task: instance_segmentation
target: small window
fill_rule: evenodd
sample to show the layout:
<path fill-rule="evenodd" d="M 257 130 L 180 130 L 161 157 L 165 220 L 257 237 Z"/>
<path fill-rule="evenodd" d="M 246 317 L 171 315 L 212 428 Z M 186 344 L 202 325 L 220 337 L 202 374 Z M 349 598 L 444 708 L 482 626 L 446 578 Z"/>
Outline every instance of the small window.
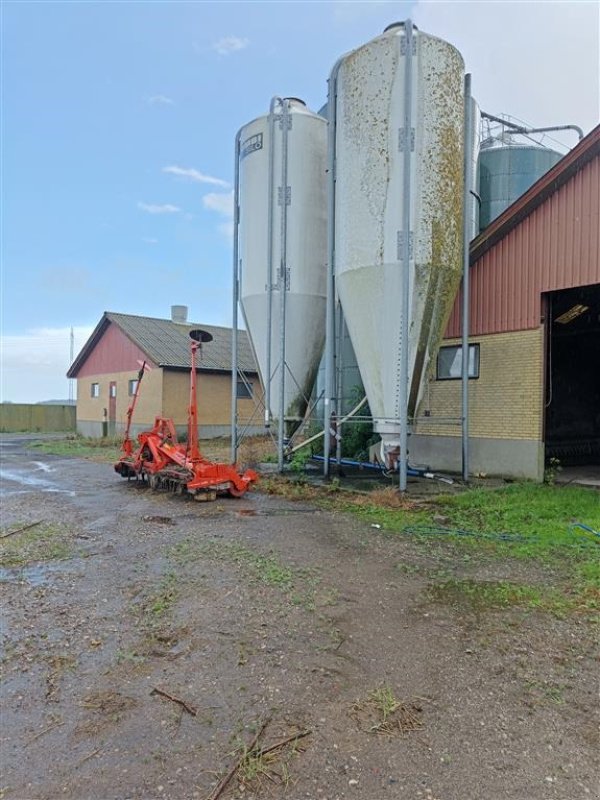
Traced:
<path fill-rule="evenodd" d="M 110 398 L 116 398 L 117 394 L 117 390 L 116 383 L 111 383 L 109 390 L 109 394 Z"/>
<path fill-rule="evenodd" d="M 439 349 L 437 364 L 437 380 L 456 380 L 461 378 L 462 362 L 462 346 L 446 346 Z M 479 352 L 479 344 L 469 345 L 469 355 L 468 374 L 469 378 L 478 378 L 480 361 Z"/>
<path fill-rule="evenodd" d="M 98 398 L 100 395 L 100 390 L 99 383 L 92 383 L 91 386 L 91 397 L 94 398 Z"/>
<path fill-rule="evenodd" d="M 128 392 L 129 396 L 133 396 L 135 394 L 137 387 L 138 383 L 138 379 L 131 379 L 128 383 Z"/>
<path fill-rule="evenodd" d="M 252 383 L 250 382 L 246 383 L 246 382 L 242 380 L 237 380 L 237 399 L 252 399 Z"/>

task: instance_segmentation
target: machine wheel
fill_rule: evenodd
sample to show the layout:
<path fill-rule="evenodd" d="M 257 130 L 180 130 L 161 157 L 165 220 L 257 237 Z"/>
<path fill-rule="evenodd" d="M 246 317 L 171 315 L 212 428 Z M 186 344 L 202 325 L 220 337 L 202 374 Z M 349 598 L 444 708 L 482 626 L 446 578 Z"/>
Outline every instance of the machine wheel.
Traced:
<path fill-rule="evenodd" d="M 243 496 L 246 492 L 246 489 L 241 490 L 237 489 L 233 483 L 230 483 L 229 490 L 228 489 L 230 496 L 231 496 L 235 498 L 239 498 Z"/>

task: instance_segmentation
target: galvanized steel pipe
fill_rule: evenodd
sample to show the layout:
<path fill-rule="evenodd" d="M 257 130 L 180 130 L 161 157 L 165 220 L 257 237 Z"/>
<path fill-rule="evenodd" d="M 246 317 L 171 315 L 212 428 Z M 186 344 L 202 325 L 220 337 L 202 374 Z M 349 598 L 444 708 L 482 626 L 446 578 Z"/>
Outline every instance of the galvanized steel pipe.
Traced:
<path fill-rule="evenodd" d="M 238 365 L 238 313 L 239 291 L 239 267 L 238 263 L 239 253 L 239 169 L 241 130 L 236 134 L 235 147 L 234 193 L 233 246 L 233 281 L 232 292 L 233 298 L 232 321 L 232 355 L 231 378 L 231 461 L 234 465 L 237 461 L 237 452 L 238 438 L 237 425 L 238 421 L 237 412 L 237 387 Z"/>
<path fill-rule="evenodd" d="M 409 344 L 408 339 L 410 306 L 409 302 L 410 282 L 410 237 L 411 215 L 411 142 L 412 114 L 412 69 L 413 47 L 413 27 L 411 19 L 405 21 L 405 63 L 404 86 L 404 116 L 403 179 L 403 220 L 402 261 L 399 267 L 403 269 L 402 278 L 400 372 L 398 377 L 399 383 L 399 415 L 400 435 L 399 486 L 400 491 L 406 491 L 407 485 L 408 457 L 408 356 Z"/>
<path fill-rule="evenodd" d="M 332 407 L 334 391 L 335 324 L 335 185 L 337 94 L 337 83 L 338 75 L 343 59 L 339 58 L 331 71 L 328 83 L 328 239 L 328 257 L 326 323 L 325 368 L 324 423 L 324 460 L 323 474 L 326 479 L 330 471 L 329 467 Z"/>
<path fill-rule="evenodd" d="M 279 472 L 283 472 L 284 467 L 285 413 L 285 401 L 286 355 L 285 351 L 286 339 L 286 309 L 287 277 L 287 216 L 288 194 L 287 188 L 288 172 L 288 138 L 290 117 L 289 112 L 289 99 L 284 99 L 281 104 L 280 124 L 282 128 L 282 147 L 281 200 L 280 237 L 280 262 L 279 279 L 280 301 L 280 381 L 279 388 L 280 392 L 279 405 L 278 434 L 278 466 Z"/>
<path fill-rule="evenodd" d="M 464 84 L 465 119 L 464 124 L 464 176 L 463 199 L 463 270 L 462 293 L 462 362 L 461 366 L 462 414 L 462 478 L 467 483 L 469 476 L 469 307 L 470 303 L 469 280 L 469 249 L 471 236 L 470 225 L 473 198 L 471 187 L 473 179 L 472 170 L 472 135 L 471 75 L 466 73 Z"/>

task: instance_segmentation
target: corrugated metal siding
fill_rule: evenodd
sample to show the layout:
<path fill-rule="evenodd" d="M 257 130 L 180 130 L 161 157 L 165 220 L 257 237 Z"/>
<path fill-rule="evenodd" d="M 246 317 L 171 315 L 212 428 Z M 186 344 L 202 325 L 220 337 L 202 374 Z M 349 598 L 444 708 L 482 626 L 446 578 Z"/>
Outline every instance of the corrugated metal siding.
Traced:
<path fill-rule="evenodd" d="M 141 349 L 134 344 L 115 324 L 111 323 L 108 327 L 77 373 L 78 378 L 112 373 L 130 371 L 134 372 L 139 370 L 142 362 L 146 360 L 150 366 L 155 366 L 148 358 Z"/>
<path fill-rule="evenodd" d="M 600 283 L 600 158 L 595 157 L 482 256 L 471 268 L 470 326 L 472 335 L 479 335 L 539 327 L 541 316 L 541 293 L 584 285 Z M 448 324 L 446 338 L 460 336 L 461 293 L 459 293 Z"/>

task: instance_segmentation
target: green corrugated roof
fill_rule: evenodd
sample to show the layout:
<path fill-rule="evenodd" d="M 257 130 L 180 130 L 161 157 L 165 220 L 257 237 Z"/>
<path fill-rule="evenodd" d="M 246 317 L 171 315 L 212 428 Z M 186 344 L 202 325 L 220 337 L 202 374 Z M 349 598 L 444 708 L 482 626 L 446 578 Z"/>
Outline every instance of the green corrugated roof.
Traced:
<path fill-rule="evenodd" d="M 112 312 L 106 312 L 90 338 L 71 366 L 68 375 L 74 377 L 110 323 L 117 325 L 129 339 L 133 341 L 158 366 L 168 368 L 190 368 L 190 348 L 189 331 L 199 327 L 213 335 L 213 340 L 203 345 L 200 369 L 223 371 L 231 371 L 232 344 L 231 340 L 232 332 L 230 328 L 208 325 L 201 323 L 177 323 L 170 320 L 131 315 Z M 240 371 L 256 373 L 257 369 L 248 337 L 246 331 L 239 330 L 238 362 Z"/>

